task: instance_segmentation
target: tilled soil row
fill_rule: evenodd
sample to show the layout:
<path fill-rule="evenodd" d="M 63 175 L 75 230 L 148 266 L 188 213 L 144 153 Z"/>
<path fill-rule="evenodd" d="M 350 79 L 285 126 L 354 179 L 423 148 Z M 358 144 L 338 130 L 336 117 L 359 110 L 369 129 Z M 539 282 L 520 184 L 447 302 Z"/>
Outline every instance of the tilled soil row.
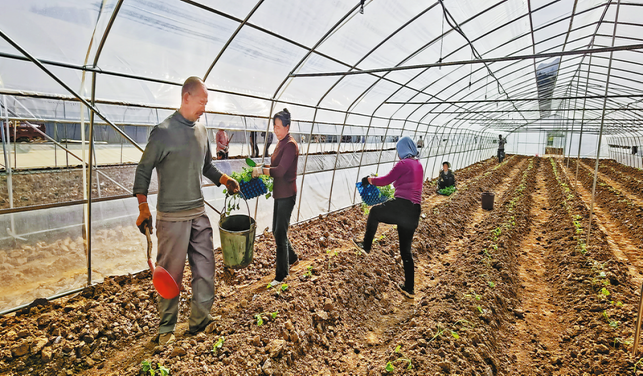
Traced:
<path fill-rule="evenodd" d="M 615 160 L 610 159 L 601 162 L 628 176 L 634 177 L 639 180 L 643 180 L 643 170 L 641 169 L 632 167 L 615 161 Z"/>
<path fill-rule="evenodd" d="M 22 311 L 15 317 L 8 316 L 0 321 L 4 340 L 0 345 L 0 369 L 4 372 L 11 369 L 17 373 L 35 373 L 54 374 L 60 371 L 72 374 L 84 368 L 92 368 L 97 362 L 99 368 L 112 349 L 132 345 L 132 340 L 145 343 L 147 337 L 153 334 L 157 315 L 153 291 L 150 287 L 147 273 L 143 273 L 134 278 L 128 276 L 107 279 L 103 284 L 91 288 L 68 300 L 58 300 L 44 307 L 36 307 Z M 292 234 L 301 233 L 302 238 L 293 240 L 300 243 L 298 248 L 303 258 L 323 246 L 320 234 L 330 230 L 335 234 L 337 229 L 349 225 L 362 233 L 365 218 L 359 210 L 352 209 L 342 213 L 335 213 L 325 217 L 325 221 L 317 220 L 307 223 Z M 267 264 L 270 270 L 259 268 L 243 271 L 249 275 L 244 277 L 242 271 L 240 281 L 226 280 L 231 283 L 248 282 L 271 274 L 273 267 L 264 258 L 273 254 L 265 249 L 258 249 L 255 264 Z M 218 280 L 219 291 L 223 291 L 223 300 L 216 302 L 220 307 L 238 289 L 227 286 L 226 281 Z M 272 243 L 271 235 L 258 238 L 258 246 Z M 189 285 L 183 294 L 182 307 L 188 307 Z M 298 271 L 301 275 L 315 271 L 302 267 Z M 332 237 L 328 244 L 332 249 L 334 243 Z M 326 257 L 330 260 L 335 254 L 330 252 Z M 231 298 L 238 303 L 237 295 Z M 341 247 L 337 255 L 342 254 Z M 220 254 L 216 255 L 220 263 Z M 307 281 L 309 277 L 300 277 Z M 391 258 L 386 258 L 391 265 Z M 394 296 L 398 293 L 390 291 Z M 126 363 L 131 364 L 130 358 Z"/>
<path fill-rule="evenodd" d="M 181 337 L 177 346 L 142 350 L 133 365 L 130 358 L 123 364 L 124 374 L 135 374 L 139 368 L 137 361 L 151 358 L 151 363 L 171 364 L 183 374 L 238 372 L 242 374 L 308 374 L 323 370 L 332 373 L 343 372 L 380 373 L 386 362 L 380 365 L 377 356 L 364 355 L 364 348 L 390 336 L 395 327 L 373 325 L 383 316 L 388 316 L 396 323 L 402 298 L 390 281 L 402 280 L 399 257 L 391 257 L 387 253 L 397 254 L 397 244 L 391 239 L 391 247 L 387 241 L 380 241 L 367 258 L 350 246 L 330 249 L 322 259 L 318 257 L 312 262 L 294 268 L 290 276 L 299 275 L 299 280 L 289 277 L 287 290 L 274 292 L 267 291 L 264 284 L 255 284 L 237 292 L 234 300 L 216 312 L 222 317 L 211 329 L 214 336 Z M 497 173 L 483 178 L 480 184 L 504 178 L 515 162 L 507 161 Z M 226 344 L 217 355 L 220 362 L 212 361 L 208 350 L 223 336 Z M 258 325 L 258 314 L 263 324 Z M 187 358 L 179 357 L 185 352 Z"/>
<path fill-rule="evenodd" d="M 604 233 L 596 228 L 592 230 L 590 242 L 586 243 L 586 227 L 589 211 L 577 194 L 565 181 L 561 166 L 551 158 L 545 172 L 551 217 L 543 230 L 543 242 L 547 243 L 547 265 L 553 272 L 547 277 L 550 286 L 554 286 L 553 299 L 568 312 L 560 316 L 560 325 L 567 328 L 562 335 L 562 344 L 555 354 L 543 349 L 539 352 L 544 362 L 549 362 L 551 366 L 543 368 L 546 374 L 593 374 L 618 375 L 631 374 L 634 361 L 629 348 L 633 335 L 633 326 L 635 315 L 635 290 L 625 264 L 615 259 L 609 248 Z"/>
<path fill-rule="evenodd" d="M 312 255 L 317 255 L 329 249 L 350 245 L 350 239 L 355 235 L 360 237 L 365 228 L 367 216 L 362 215 L 360 208 L 353 207 L 344 213 L 334 213 L 324 216 L 320 215 L 318 219 L 313 222 L 307 222 L 293 226 L 289 230 L 289 237 L 301 260 L 306 260 Z M 233 286 L 246 285 L 256 282 L 267 275 L 273 273 L 276 256 L 274 252 L 274 239 L 271 232 L 265 229 L 262 237 L 255 242 L 255 256 L 259 255 L 251 265 L 244 269 L 239 270 L 225 269 L 218 269 L 216 273 L 221 273 L 218 277 L 224 281 L 229 286 L 222 286 L 223 290 Z M 476 178 L 485 169 L 494 164 L 494 159 L 490 158 L 457 171 L 457 178 L 464 183 Z M 429 198 L 436 195 L 435 190 L 436 179 L 424 182 L 423 189 L 423 197 L 425 203 L 430 202 Z M 383 227 L 378 236 L 385 235 L 381 240 L 383 246 L 391 242 L 397 243 L 397 231 L 388 231 Z M 507 168 L 511 168 L 516 162 L 512 157 L 505 160 Z M 394 237 L 390 239 L 386 239 L 390 236 Z"/>
<path fill-rule="evenodd" d="M 480 193 L 490 191 L 509 175 L 509 171 L 513 170 L 516 165 L 527 160 L 523 157 L 514 156 L 484 173 L 476 176 L 465 183 L 440 206 L 435 207 L 431 212 L 424 213 L 427 217 L 417 228 L 414 242 L 418 248 L 418 252 L 429 252 L 433 254 L 444 253 L 449 240 L 463 237 L 462 231 L 471 220 L 474 209 L 480 206 Z"/>
<path fill-rule="evenodd" d="M 595 197 L 596 202 L 602 207 L 608 210 L 609 216 L 613 219 L 612 223 L 615 223 L 622 233 L 626 234 L 640 249 L 643 248 L 643 208 L 630 200 L 617 189 L 611 186 L 598 176 Z M 581 167 L 578 177 L 584 188 L 591 192 L 592 188 L 594 175 L 593 171 L 589 171 Z M 575 166 L 575 160 L 569 167 Z"/>
<path fill-rule="evenodd" d="M 36 172 L 19 172 L 12 174 L 13 195 L 14 207 L 21 207 L 65 202 L 83 199 L 83 181 L 81 169 L 54 169 Z M 133 187 L 136 165 L 125 165 L 123 166 L 113 166 L 99 167 L 100 171 L 130 191 L 126 191 L 109 179 L 100 174 L 94 174 L 92 178 L 92 197 L 98 197 L 98 181 L 100 185 L 101 197 L 128 195 Z M 7 192 L 7 178 L 4 174 L 0 179 L 0 208 L 10 208 Z M 157 181 L 156 174 L 153 174 L 150 184 L 150 193 L 157 193 Z"/>
<path fill-rule="evenodd" d="M 629 194 L 638 195 L 643 191 L 643 181 L 625 173 L 619 171 L 615 168 L 606 163 L 602 160 L 599 164 L 599 177 L 601 173 L 609 178 L 619 182 L 620 186 Z M 581 159 L 581 164 L 589 168 L 593 171 L 595 167 L 595 160 L 591 159 Z"/>
<path fill-rule="evenodd" d="M 413 308 L 413 314 L 399 324 L 401 330 L 386 342 L 390 345 L 380 356 L 380 364 L 385 365 L 391 364 L 397 372 L 404 374 L 473 374 L 490 375 L 502 373 L 508 361 L 502 343 L 498 341 L 498 331 L 513 320 L 512 306 L 516 306 L 513 282 L 515 273 L 512 250 L 515 241 L 518 245 L 527 225 L 524 213 L 528 213 L 529 198 L 526 194 L 533 184 L 533 165 L 522 158 L 517 173 L 511 174 L 509 188 L 501 195 L 496 197 L 496 209 L 486 215 L 480 223 L 476 224 L 474 234 L 464 241 L 459 253 L 443 263 L 443 269 L 437 277 L 437 284 L 419 282 L 418 295 L 422 297 Z M 430 226 L 423 237 L 439 237 L 441 229 Z M 464 201 L 480 193 L 475 189 L 459 199 Z M 413 368 L 409 370 L 407 359 L 411 359 Z M 377 353 L 369 357 L 377 360 Z M 420 254 L 421 259 L 427 254 Z M 397 345 L 402 345 L 397 352 Z M 471 204 L 476 205 L 475 198 Z"/>

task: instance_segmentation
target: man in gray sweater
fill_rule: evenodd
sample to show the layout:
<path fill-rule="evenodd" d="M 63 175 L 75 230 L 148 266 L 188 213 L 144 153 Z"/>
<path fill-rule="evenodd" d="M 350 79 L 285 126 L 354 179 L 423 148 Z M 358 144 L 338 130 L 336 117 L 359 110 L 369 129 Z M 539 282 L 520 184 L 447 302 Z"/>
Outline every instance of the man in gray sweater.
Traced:
<path fill-rule="evenodd" d="M 156 222 L 158 243 L 157 264 L 166 269 L 180 287 L 187 254 L 192 274 L 192 284 L 191 315 L 189 319 L 189 332 L 196 333 L 203 330 L 212 320 L 210 312 L 214 299 L 214 271 L 213 230 L 205 210 L 202 189 L 203 175 L 219 186 L 223 183 L 230 192 L 235 193 L 239 190 L 238 182 L 219 171 L 214 165 L 206 128 L 197 121 L 204 112 L 208 99 L 208 92 L 202 80 L 197 77 L 189 77 L 182 87 L 182 102 L 179 110 L 154 127 L 136 171 L 133 192 L 138 199 L 140 214 L 136 223 L 143 234 L 148 229 L 152 233 L 152 218 L 147 202 L 147 197 L 152 171 L 156 168 L 159 185 Z M 179 296 L 169 300 L 159 297 L 159 310 L 160 318 L 158 342 L 163 345 L 173 342 L 175 338 L 173 334 L 178 315 Z"/>

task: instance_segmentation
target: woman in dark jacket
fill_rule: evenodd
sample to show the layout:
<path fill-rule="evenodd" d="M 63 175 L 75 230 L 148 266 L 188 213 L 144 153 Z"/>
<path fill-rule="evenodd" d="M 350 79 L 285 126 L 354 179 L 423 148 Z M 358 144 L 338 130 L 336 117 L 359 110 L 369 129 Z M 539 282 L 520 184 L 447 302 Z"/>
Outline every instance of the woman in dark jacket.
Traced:
<path fill-rule="evenodd" d="M 440 190 L 451 186 L 455 187 L 455 177 L 453 173 L 450 169 L 450 163 L 445 161 L 443 164 L 443 168 L 440 172 L 438 180 L 437 193 L 440 194 Z"/>
<path fill-rule="evenodd" d="M 298 145 L 294 139 L 289 133 L 291 118 L 289 111 L 285 109 L 274 115 L 273 120 L 274 133 L 279 141 L 271 157 L 271 164 L 266 166 L 253 168 L 252 176 L 268 175 L 274 178 L 273 187 L 274 208 L 272 229 L 276 244 L 276 277 L 270 284 L 271 287 L 280 284 L 289 275 L 289 266 L 297 262 L 298 258 L 292 247 L 287 235 L 291 214 L 295 204 L 297 191 L 296 180 L 299 150 Z"/>

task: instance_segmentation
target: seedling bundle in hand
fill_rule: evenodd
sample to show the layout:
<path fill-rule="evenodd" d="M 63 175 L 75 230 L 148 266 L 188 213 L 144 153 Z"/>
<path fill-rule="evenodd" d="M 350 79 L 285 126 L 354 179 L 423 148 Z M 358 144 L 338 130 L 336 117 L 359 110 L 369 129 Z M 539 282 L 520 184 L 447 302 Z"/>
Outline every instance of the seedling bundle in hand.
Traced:
<path fill-rule="evenodd" d="M 379 188 L 373 185 L 369 185 L 365 187 L 363 187 L 361 182 L 357 182 L 356 185 L 359 193 L 364 203 L 369 206 L 375 205 L 386 201 L 394 197 L 395 189 L 390 185 L 384 186 Z"/>
<path fill-rule="evenodd" d="M 252 168 L 257 165 L 250 159 L 245 159 L 249 167 L 243 166 L 241 172 L 232 172 L 230 176 L 239 183 L 241 192 L 246 200 L 251 199 L 263 195 L 268 199 L 271 197 L 273 189 L 273 177 L 263 175 L 257 178 L 252 178 Z M 239 194 L 233 195 L 236 201 L 231 201 L 226 209 L 228 215 L 232 209 L 239 209 Z M 224 194 L 229 194 L 225 189 Z"/>
<path fill-rule="evenodd" d="M 448 196 L 454 193 L 456 189 L 455 186 L 450 186 L 439 190 L 439 193 L 443 195 L 447 195 Z"/>

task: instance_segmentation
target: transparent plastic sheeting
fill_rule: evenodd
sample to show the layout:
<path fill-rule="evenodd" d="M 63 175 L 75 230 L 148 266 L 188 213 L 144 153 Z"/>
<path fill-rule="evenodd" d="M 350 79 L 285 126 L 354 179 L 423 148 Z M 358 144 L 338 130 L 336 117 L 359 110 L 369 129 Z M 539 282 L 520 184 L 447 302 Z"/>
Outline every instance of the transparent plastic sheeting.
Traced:
<path fill-rule="evenodd" d="M 87 263 L 82 235 L 83 204 L 0 215 L 0 265 L 5 283 L 1 285 L 0 311 L 30 302 L 39 297 L 49 297 L 87 284 Z M 92 203 L 92 282 L 100 282 L 105 276 L 125 274 L 146 269 L 146 240 L 134 225 L 138 212 L 136 199 L 132 197 Z M 327 169 L 334 163 L 335 155 L 315 156 L 319 170 L 307 170 L 305 177 L 300 174 L 297 179 L 298 197 L 290 222 L 314 218 L 320 214 L 346 207 L 359 202 L 359 196 L 355 194 L 355 183 L 358 179 L 358 167 L 348 162 L 345 168 L 334 171 Z M 427 177 L 436 177 L 442 160 L 458 161 L 454 168 L 460 168 L 493 155 L 495 149 L 474 150 L 469 153 L 455 154 L 421 159 Z M 271 229 L 274 200 L 261 197 L 249 201 L 251 217 L 256 212 L 258 233 Z M 391 152 L 385 152 L 378 166 L 376 157 L 365 156 L 372 164 L 363 164 L 359 171 L 359 177 L 374 173 L 381 175 L 388 173 L 395 163 Z M 218 209 L 224 208 L 224 197 L 221 187 L 210 186 L 203 189 L 206 200 Z M 207 213 L 213 226 L 215 247 L 219 247 L 218 214 L 206 207 Z M 216 161 L 221 169 L 238 168 L 243 161 Z M 155 216 L 156 195 L 150 195 L 148 199 L 153 216 Z M 153 236 L 154 248 L 153 259 L 156 255 L 156 236 Z M 240 213 L 246 213 L 247 209 L 242 204 Z M 306 199 L 298 200 L 303 195 Z"/>
<path fill-rule="evenodd" d="M 363 15 L 359 13 L 359 2 L 272 1 L 266 2 L 246 1 L 198 0 L 195 4 L 171 0 L 124 1 L 108 34 L 107 27 L 116 10 L 117 0 L 90 3 L 78 0 L 27 0 L 4 2 L 0 20 L 0 29 L 37 58 L 71 66 L 48 65 L 49 69 L 82 95 L 91 94 L 91 73 L 81 74 L 82 66 L 93 66 L 101 39 L 108 35 L 97 65 L 96 99 L 164 107 L 176 106 L 182 81 L 190 75 L 203 76 L 212 91 L 208 111 L 242 115 L 271 116 L 271 111 L 285 107 L 277 101 L 288 101 L 297 120 L 368 125 L 376 116 L 432 124 L 451 124 L 464 129 L 500 131 L 519 127 L 540 118 L 535 67 L 549 61 L 545 58 L 525 59 L 484 64 L 459 65 L 346 76 L 293 77 L 289 74 L 322 73 L 490 58 L 637 44 L 641 26 L 641 2 L 618 2 L 602 0 L 537 2 L 452 0 L 443 1 L 387 0 L 365 2 Z M 601 119 L 604 93 L 617 96 L 608 101 L 608 107 L 624 110 L 606 112 L 606 129 L 613 133 L 623 131 L 622 121 L 633 121 L 639 98 L 626 95 L 643 91 L 642 70 L 643 56 L 637 49 L 611 53 L 561 56 L 553 97 L 594 96 L 584 101 L 552 100 L 552 111 L 576 119 Z M 0 58 L 0 88 L 51 95 L 70 95 L 32 63 L 7 56 Z M 125 107 L 107 111 L 114 120 L 130 122 Z M 444 23 L 443 5 L 468 39 Z M 18 51 L 0 39 L 0 53 L 20 56 Z M 140 123 L 149 123 L 154 116 L 143 112 L 136 116 Z M 506 98 L 535 98 L 526 102 L 512 103 Z M 455 105 L 441 101 L 475 100 Z M 599 125 L 594 121 L 588 130 L 596 131 Z M 607 80 L 607 66 L 612 68 Z"/>
<path fill-rule="evenodd" d="M 607 137 L 607 139 L 609 158 L 616 160 L 618 162 L 631 167 L 643 169 L 643 134 L 634 132 L 629 135 Z"/>

